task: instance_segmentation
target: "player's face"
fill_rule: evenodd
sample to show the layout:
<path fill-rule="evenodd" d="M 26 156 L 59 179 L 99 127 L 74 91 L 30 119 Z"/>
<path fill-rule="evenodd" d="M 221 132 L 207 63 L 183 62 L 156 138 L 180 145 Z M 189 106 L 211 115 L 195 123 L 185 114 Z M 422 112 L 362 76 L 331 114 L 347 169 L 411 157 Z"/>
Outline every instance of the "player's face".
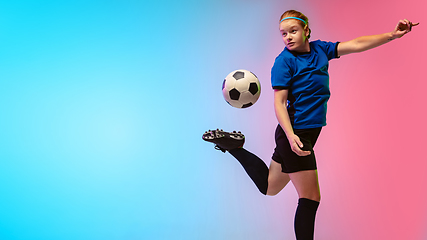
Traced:
<path fill-rule="evenodd" d="M 298 19 L 287 19 L 280 23 L 280 32 L 282 35 L 282 37 L 287 49 L 290 51 L 301 52 L 308 52 L 310 51 L 309 44 L 308 40 L 309 30 L 305 31 Z"/>

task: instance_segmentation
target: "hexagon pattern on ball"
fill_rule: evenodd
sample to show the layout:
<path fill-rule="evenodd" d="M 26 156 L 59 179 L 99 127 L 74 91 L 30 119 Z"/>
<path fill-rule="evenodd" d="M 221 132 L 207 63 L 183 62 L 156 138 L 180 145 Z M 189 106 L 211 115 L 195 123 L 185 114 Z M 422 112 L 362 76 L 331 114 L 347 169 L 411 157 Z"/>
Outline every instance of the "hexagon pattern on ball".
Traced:
<path fill-rule="evenodd" d="M 236 70 L 227 75 L 223 82 L 222 88 L 224 99 L 232 106 L 238 108 L 246 108 L 252 106 L 259 98 L 261 91 L 261 86 L 259 81 L 255 74 L 247 70 Z"/>

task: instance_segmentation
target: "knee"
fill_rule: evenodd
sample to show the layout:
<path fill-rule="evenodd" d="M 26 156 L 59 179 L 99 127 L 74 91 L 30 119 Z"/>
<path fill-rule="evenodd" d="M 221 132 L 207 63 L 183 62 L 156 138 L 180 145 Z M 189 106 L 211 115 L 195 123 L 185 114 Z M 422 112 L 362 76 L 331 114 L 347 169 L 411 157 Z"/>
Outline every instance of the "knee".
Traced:
<path fill-rule="evenodd" d="M 265 195 L 270 196 L 275 196 L 285 187 L 276 183 L 278 183 L 279 182 L 272 181 L 271 182 L 269 178 L 269 180 L 268 187 L 266 191 Z"/>
<path fill-rule="evenodd" d="M 311 193 L 308 193 L 300 195 L 299 194 L 299 198 L 303 198 L 311 200 L 318 202 L 320 202 L 321 198 L 321 196 L 319 192 L 315 192 Z"/>
<path fill-rule="evenodd" d="M 321 198 L 320 190 L 318 189 L 310 189 L 310 190 L 302 192 L 299 192 L 299 198 L 304 198 L 319 202 L 320 202 Z"/>
<path fill-rule="evenodd" d="M 315 194 L 308 196 L 302 198 L 306 198 L 317 202 L 320 202 L 321 198 L 320 194 Z"/>
<path fill-rule="evenodd" d="M 271 196 L 276 196 L 280 191 L 279 189 L 279 191 L 272 189 L 268 188 L 266 194 L 264 195 Z"/>
<path fill-rule="evenodd" d="M 320 194 L 319 196 L 318 196 L 311 200 L 313 200 L 319 202 L 320 202 L 321 198 Z"/>

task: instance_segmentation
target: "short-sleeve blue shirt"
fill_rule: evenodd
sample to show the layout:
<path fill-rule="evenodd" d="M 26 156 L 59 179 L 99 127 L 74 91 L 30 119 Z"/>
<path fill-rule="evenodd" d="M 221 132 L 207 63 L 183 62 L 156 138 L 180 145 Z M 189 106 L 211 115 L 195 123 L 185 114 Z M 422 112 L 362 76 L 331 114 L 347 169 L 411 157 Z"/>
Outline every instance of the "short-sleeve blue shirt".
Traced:
<path fill-rule="evenodd" d="M 326 125 L 327 102 L 330 96 L 329 83 L 329 75 L 328 71 L 329 61 L 334 58 L 338 58 L 337 47 L 339 42 L 334 43 L 317 40 L 310 42 L 310 53 L 294 53 L 285 48 L 276 59 L 271 72 L 271 80 L 273 89 L 288 89 L 288 111 L 293 128 L 298 129 L 304 129 L 321 127 Z"/>

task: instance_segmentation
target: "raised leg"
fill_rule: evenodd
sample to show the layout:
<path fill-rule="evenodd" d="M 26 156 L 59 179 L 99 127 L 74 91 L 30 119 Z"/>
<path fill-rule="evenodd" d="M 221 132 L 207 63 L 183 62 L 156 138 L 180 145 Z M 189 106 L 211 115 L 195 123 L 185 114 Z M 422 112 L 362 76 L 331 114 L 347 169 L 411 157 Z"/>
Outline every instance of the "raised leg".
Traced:
<path fill-rule="evenodd" d="M 285 173 L 282 172 L 282 169 L 281 164 L 277 163 L 273 159 L 270 164 L 269 170 L 268 183 L 267 195 L 272 196 L 273 196 L 277 194 L 289 183 L 290 179 L 289 174 Z"/>

